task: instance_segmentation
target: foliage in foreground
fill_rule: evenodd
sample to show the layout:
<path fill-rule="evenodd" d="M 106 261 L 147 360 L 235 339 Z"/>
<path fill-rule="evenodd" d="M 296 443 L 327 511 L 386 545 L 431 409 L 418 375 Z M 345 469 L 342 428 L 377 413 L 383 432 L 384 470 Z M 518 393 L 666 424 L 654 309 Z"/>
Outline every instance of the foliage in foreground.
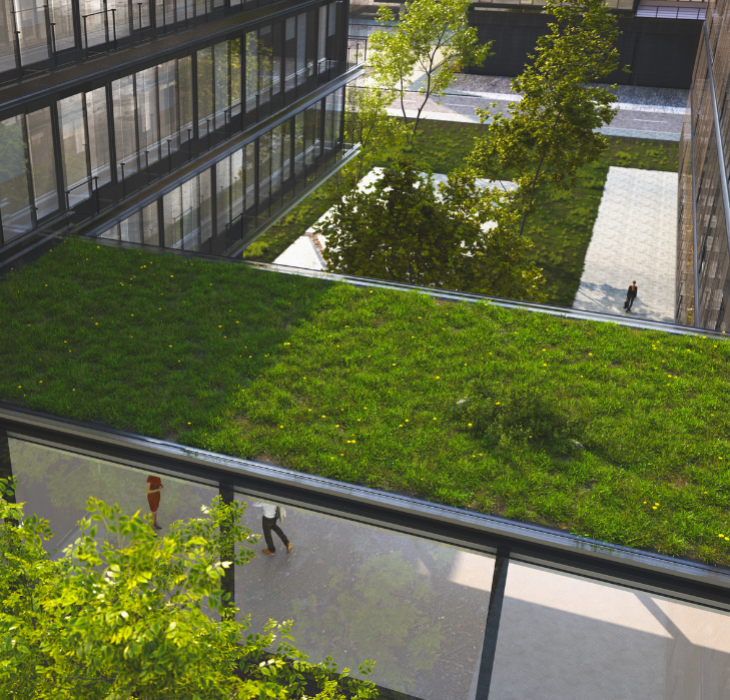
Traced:
<path fill-rule="evenodd" d="M 279 700 L 308 697 L 312 700 L 339 700 L 376 697 L 372 684 L 333 674 L 329 663 L 313 665 L 293 646 L 288 625 L 269 624 L 264 634 L 246 634 L 247 622 L 235 622 L 236 609 L 228 603 L 221 582 L 227 567 L 244 565 L 254 554 L 244 546 L 236 555 L 234 542 L 253 543 L 256 539 L 241 525 L 242 503 L 223 504 L 218 497 L 199 519 L 172 524 L 165 538 L 155 537 L 146 518 L 124 515 L 119 508 L 90 497 L 79 539 L 56 561 L 45 552 L 43 542 L 53 536 L 48 522 L 33 515 L 24 518 L 22 505 L 13 503 L 13 480 L 0 479 L 0 545 L 0 696 L 13 700 L 171 700 L 183 697 L 189 700 Z M 204 610 L 205 604 L 222 619 L 216 623 Z"/>
<path fill-rule="evenodd" d="M 523 299 L 540 300 L 539 286 L 543 281 L 539 269 L 529 262 L 530 242 L 515 235 L 515 218 L 508 204 L 508 195 L 497 188 L 479 189 L 473 176 L 462 173 L 451 176 L 436 189 L 428 176 L 419 174 L 413 162 L 401 158 L 395 167 L 387 167 L 368 191 L 354 191 L 334 206 L 326 222 L 315 229 L 327 236 L 328 270 L 343 273 L 423 286 Z"/>
<path fill-rule="evenodd" d="M 727 390 L 730 344 L 720 340 L 635 330 L 606 323 L 582 322 L 480 304 L 442 304 L 418 294 L 363 290 L 324 281 L 265 272 L 245 266 L 186 260 L 174 255 L 104 248 L 82 240 L 68 240 L 43 258 L 0 282 L 0 345 L 6 351 L 0 369 L 0 399 L 75 420 L 102 422 L 113 427 L 246 458 L 265 459 L 299 471 L 405 493 L 441 503 L 559 527 L 600 540 L 730 565 L 729 529 L 730 465 L 730 395 Z M 452 414 L 458 400 L 472 397 L 482 377 L 503 388 L 495 401 L 505 402 L 513 390 L 538 384 L 560 413 L 573 420 L 585 450 L 562 454 L 510 433 L 494 447 Z"/>

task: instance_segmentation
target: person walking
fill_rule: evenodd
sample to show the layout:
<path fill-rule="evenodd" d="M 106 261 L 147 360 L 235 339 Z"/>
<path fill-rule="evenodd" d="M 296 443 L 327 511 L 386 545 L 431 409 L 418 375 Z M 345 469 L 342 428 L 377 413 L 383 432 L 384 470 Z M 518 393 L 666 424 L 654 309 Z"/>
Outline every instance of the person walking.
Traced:
<path fill-rule="evenodd" d="M 274 504 L 259 502 L 255 502 L 253 506 L 263 508 L 262 525 L 263 532 L 267 547 L 262 550 L 264 554 L 275 555 L 276 551 L 271 533 L 274 532 L 279 536 L 286 548 L 287 552 L 291 551 L 292 545 L 283 531 L 277 523 L 282 521 L 285 514 L 284 509 Z"/>
<path fill-rule="evenodd" d="M 159 508 L 160 500 L 161 496 L 160 492 L 163 487 L 160 477 L 149 475 L 147 479 L 146 487 L 146 491 L 148 502 L 153 518 L 153 529 L 162 529 L 157 522 L 157 512 Z"/>
<path fill-rule="evenodd" d="M 638 288 L 634 280 L 628 289 L 626 300 L 624 306 L 628 313 L 630 312 L 633 304 L 637 296 L 638 292 Z"/>

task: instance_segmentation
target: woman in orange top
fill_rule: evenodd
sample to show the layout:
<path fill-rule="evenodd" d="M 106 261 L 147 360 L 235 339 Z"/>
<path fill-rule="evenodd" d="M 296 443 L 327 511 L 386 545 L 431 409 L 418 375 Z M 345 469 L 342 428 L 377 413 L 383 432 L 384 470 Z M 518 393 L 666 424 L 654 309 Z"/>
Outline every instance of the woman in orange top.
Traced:
<path fill-rule="evenodd" d="M 160 492 L 163 487 L 160 477 L 153 476 L 149 475 L 147 479 L 146 488 L 146 492 L 149 506 L 153 516 L 153 527 L 156 529 L 162 529 L 157 522 L 157 513 L 159 506 L 161 496 Z"/>

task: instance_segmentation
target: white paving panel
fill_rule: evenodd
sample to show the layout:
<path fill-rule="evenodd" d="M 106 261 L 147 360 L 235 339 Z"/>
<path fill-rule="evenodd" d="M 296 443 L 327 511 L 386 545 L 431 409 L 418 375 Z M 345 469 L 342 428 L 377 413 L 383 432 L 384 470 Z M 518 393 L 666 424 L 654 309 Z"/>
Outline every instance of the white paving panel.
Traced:
<path fill-rule="evenodd" d="M 573 307 L 578 309 L 622 314 L 627 290 L 633 279 L 637 282 L 638 296 L 631 312 L 632 316 L 660 321 L 674 322 L 678 174 L 674 173 L 615 167 L 610 167 L 592 236 L 585 260 L 583 273 Z"/>

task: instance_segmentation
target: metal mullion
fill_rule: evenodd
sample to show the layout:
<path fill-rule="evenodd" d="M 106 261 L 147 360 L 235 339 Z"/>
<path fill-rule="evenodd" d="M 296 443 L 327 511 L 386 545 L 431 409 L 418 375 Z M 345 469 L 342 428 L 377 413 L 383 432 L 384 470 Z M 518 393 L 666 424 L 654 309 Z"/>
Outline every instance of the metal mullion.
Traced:
<path fill-rule="evenodd" d="M 480 662 L 475 700 L 488 700 L 493 672 L 501 617 L 506 588 L 509 564 L 509 552 L 498 552 L 495 558 L 493 579 L 490 594 L 487 618 Z"/>
<path fill-rule="evenodd" d="M 691 149 L 690 153 L 692 173 L 692 212 L 693 234 L 693 271 L 694 293 L 693 313 L 694 319 L 694 326 L 699 328 L 699 284 L 697 258 L 698 251 L 697 230 L 696 182 L 695 163 L 695 139 L 692 126 L 694 122 L 695 113 L 693 96 L 694 88 L 694 80 L 690 87 L 690 143 Z"/>
<path fill-rule="evenodd" d="M 719 162 L 718 165 L 725 218 L 725 230 L 728 249 L 728 253 L 730 256 L 730 195 L 728 191 L 728 183 L 720 126 L 715 89 L 713 68 L 712 67 L 713 60 L 710 51 L 708 31 L 704 23 L 703 28 L 707 58 L 709 81 L 711 93 L 715 138 Z"/>
<path fill-rule="evenodd" d="M 16 15 L 15 4 L 14 0 L 11 0 L 10 5 L 10 9 L 13 26 L 13 33 L 15 48 L 15 56 L 17 69 L 20 71 L 20 76 L 22 79 L 22 56 L 20 44 L 20 32 Z"/>

